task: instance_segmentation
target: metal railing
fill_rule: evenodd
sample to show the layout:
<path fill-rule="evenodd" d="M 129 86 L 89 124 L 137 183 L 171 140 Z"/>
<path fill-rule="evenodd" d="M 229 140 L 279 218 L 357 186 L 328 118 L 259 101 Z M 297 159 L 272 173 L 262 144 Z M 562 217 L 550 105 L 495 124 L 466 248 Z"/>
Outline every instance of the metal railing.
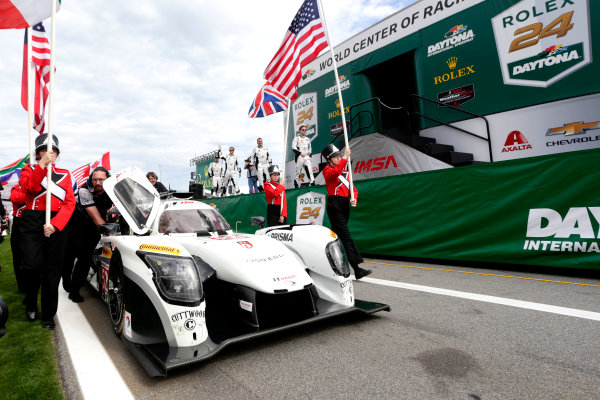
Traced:
<path fill-rule="evenodd" d="M 413 105 L 415 110 L 418 110 L 417 99 L 419 99 L 442 106 L 448 109 L 454 110 L 473 117 L 480 118 L 484 120 L 486 126 L 487 138 L 478 135 L 474 133 L 448 123 L 442 121 L 438 119 L 424 114 L 414 110 L 413 114 L 436 122 L 447 127 L 458 130 L 471 136 L 473 136 L 479 139 L 487 141 L 488 145 L 489 155 L 491 163 L 493 160 L 490 131 L 489 124 L 488 120 L 483 116 L 461 109 L 454 107 L 450 107 L 446 104 L 415 94 L 410 95 L 413 100 Z"/>

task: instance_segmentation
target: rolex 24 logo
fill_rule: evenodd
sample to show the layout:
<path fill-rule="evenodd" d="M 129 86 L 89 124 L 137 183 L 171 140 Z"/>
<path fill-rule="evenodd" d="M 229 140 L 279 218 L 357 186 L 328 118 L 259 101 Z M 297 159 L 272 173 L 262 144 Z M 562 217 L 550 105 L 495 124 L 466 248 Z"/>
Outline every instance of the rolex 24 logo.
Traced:
<path fill-rule="evenodd" d="M 523 0 L 493 18 L 492 22 L 504 83 L 523 86 L 547 87 L 567 76 L 591 62 L 591 35 L 589 23 L 589 7 L 588 0 Z"/>

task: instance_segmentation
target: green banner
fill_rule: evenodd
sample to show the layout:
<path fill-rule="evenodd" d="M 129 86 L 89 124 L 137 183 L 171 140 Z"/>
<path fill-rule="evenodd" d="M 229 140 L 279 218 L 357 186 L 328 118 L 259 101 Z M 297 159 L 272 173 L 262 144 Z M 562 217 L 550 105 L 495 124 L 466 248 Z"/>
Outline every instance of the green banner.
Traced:
<path fill-rule="evenodd" d="M 352 209 L 349 227 L 361 252 L 376 255 L 518 264 L 591 269 L 600 269 L 600 202 L 598 196 L 600 172 L 592 168 L 600 157 L 599 149 L 462 167 L 387 177 L 356 182 L 359 192 L 358 207 Z M 250 226 L 250 216 L 261 215 L 266 217 L 266 203 L 264 193 L 211 199 L 204 202 L 215 204 L 235 230 L 236 220 L 240 232 L 254 232 L 256 228 Z M 297 197 L 309 191 L 325 193 L 324 186 L 287 190 L 288 206 L 288 223 L 295 223 Z M 325 214 L 324 225 L 331 226 Z"/>

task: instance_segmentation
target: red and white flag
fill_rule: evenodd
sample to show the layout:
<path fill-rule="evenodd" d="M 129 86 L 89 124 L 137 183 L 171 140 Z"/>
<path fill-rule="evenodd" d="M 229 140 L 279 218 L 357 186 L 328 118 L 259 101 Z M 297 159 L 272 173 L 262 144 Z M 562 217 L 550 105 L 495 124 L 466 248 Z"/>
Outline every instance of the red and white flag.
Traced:
<path fill-rule="evenodd" d="M 292 101 L 297 97 L 297 87 L 302 75 L 302 68 L 318 57 L 319 53 L 328 47 L 326 35 L 318 9 L 317 0 L 305 0 L 294 18 L 285 35 L 282 44 L 264 72 L 264 77 L 279 94 Z"/>
<path fill-rule="evenodd" d="M 33 101 L 34 127 L 39 133 L 43 133 L 45 125 L 45 118 L 44 118 L 46 102 L 49 95 L 50 65 L 50 44 L 42 23 L 40 23 L 32 27 L 32 53 L 31 58 L 35 68 L 35 73 L 34 80 L 35 84 Z M 28 111 L 28 78 L 27 69 L 29 65 L 27 58 L 27 29 L 25 35 L 22 82 L 21 103 L 25 110 Z"/>
<path fill-rule="evenodd" d="M 51 16 L 52 8 L 52 2 L 49 0 L 0 0 L 0 29 L 20 29 L 29 27 L 37 24 Z M 60 10 L 61 0 L 56 0 L 56 11 Z"/>
<path fill-rule="evenodd" d="M 86 164 L 72 171 L 71 172 L 73 182 L 75 182 L 77 188 L 78 188 L 84 185 L 91 173 L 95 168 L 100 166 L 105 168 L 110 171 L 110 152 L 105 152 L 101 158 L 88 164 Z"/>

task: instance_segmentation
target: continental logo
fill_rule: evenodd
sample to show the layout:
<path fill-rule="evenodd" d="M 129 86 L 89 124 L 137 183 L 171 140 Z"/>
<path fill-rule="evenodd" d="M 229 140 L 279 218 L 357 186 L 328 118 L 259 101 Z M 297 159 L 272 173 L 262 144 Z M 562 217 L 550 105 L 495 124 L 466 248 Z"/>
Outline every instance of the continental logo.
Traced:
<path fill-rule="evenodd" d="M 434 77 L 434 84 L 436 85 L 442 83 L 447 82 L 476 73 L 476 69 L 474 65 L 466 66 L 462 68 L 457 69 L 459 58 L 455 57 L 450 57 L 446 62 L 446 63 L 451 71 L 438 76 Z"/>
<path fill-rule="evenodd" d="M 144 244 L 140 245 L 139 250 L 144 251 L 160 252 L 165 253 L 176 255 L 179 255 L 181 252 L 181 250 L 173 247 L 159 245 L 149 244 Z"/>
<path fill-rule="evenodd" d="M 435 55 L 454 48 L 463 44 L 471 42 L 476 37 L 472 29 L 468 29 L 468 25 L 456 25 L 447 32 L 444 36 L 444 40 L 440 41 L 435 44 L 428 46 L 428 57 Z"/>

